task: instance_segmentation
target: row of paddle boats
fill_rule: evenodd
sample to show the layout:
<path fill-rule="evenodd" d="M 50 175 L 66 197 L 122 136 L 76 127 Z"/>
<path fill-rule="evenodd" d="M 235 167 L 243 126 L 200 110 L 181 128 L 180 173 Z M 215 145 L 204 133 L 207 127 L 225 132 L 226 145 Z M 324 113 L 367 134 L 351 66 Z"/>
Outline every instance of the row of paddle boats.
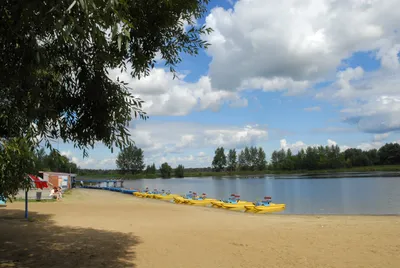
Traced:
<path fill-rule="evenodd" d="M 197 206 L 209 206 L 217 208 L 221 208 L 229 210 L 238 211 L 242 211 L 260 214 L 266 213 L 279 212 L 285 210 L 286 206 L 285 204 L 277 204 L 272 202 L 272 198 L 268 196 L 264 197 L 264 200 L 254 202 L 244 201 L 240 199 L 240 195 L 235 194 L 231 194 L 229 198 L 225 200 L 219 200 L 207 197 L 205 193 L 199 196 L 196 192 L 190 192 L 185 195 L 173 194 L 167 191 L 157 191 L 156 189 L 153 191 L 149 191 L 147 187 L 145 190 L 133 192 L 133 195 L 138 197 L 145 198 L 150 198 L 169 201 L 173 202 L 177 204 L 181 204 Z"/>

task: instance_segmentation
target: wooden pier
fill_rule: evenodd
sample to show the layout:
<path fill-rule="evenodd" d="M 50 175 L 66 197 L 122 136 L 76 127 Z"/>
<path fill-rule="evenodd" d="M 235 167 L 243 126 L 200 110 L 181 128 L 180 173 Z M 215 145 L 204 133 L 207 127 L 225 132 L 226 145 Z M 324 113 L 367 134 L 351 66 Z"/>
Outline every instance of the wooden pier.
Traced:
<path fill-rule="evenodd" d="M 124 185 L 124 180 L 118 179 L 111 180 L 97 179 L 83 179 L 79 181 L 78 186 L 80 182 L 83 182 L 84 185 L 88 185 L 100 187 L 111 187 L 120 188 L 124 188 L 123 183 Z"/>

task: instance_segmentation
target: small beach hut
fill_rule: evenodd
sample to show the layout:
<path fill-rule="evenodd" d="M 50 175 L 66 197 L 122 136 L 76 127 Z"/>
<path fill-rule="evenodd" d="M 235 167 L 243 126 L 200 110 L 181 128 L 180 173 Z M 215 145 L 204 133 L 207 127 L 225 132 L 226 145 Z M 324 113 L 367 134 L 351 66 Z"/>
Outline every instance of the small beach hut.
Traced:
<path fill-rule="evenodd" d="M 56 172 L 43 171 L 39 171 L 39 177 L 40 175 L 43 179 L 43 180 L 48 182 L 55 187 L 60 187 L 64 190 L 72 188 L 73 180 L 76 178 L 77 174 L 68 173 Z"/>

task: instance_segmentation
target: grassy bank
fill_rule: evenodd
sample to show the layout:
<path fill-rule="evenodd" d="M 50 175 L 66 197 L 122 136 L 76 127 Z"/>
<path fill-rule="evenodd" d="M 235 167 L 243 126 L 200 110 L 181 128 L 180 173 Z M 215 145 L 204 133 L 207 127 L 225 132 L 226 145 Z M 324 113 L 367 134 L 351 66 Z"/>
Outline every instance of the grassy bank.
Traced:
<path fill-rule="evenodd" d="M 56 202 L 56 199 L 43 199 L 39 200 L 33 199 L 28 199 L 28 202 L 31 203 L 43 203 Z M 25 202 L 25 198 L 16 198 L 11 202 Z"/>
<path fill-rule="evenodd" d="M 315 170 L 295 170 L 291 171 L 281 170 L 251 171 L 220 172 L 185 172 L 185 177 L 206 177 L 215 176 L 219 177 L 224 176 L 255 176 L 273 174 L 281 175 L 302 174 L 328 174 L 332 173 L 337 174 L 337 173 L 360 172 L 375 172 L 379 171 L 386 172 L 400 172 L 400 165 L 387 165 L 385 166 L 373 166 L 363 167 L 345 168 L 337 169 Z M 138 174 L 134 175 L 130 174 L 79 174 L 79 178 L 85 179 L 86 178 L 92 178 L 107 179 L 111 178 L 132 179 L 149 179 L 160 178 L 160 174 Z"/>

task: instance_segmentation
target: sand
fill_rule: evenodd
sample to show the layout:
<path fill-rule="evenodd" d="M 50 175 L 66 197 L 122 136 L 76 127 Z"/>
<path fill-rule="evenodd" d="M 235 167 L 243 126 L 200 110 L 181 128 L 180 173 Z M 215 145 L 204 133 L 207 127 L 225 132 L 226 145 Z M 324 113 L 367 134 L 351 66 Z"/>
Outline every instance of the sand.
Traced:
<path fill-rule="evenodd" d="M 255 215 L 216 209 L 173 204 L 157 200 L 142 199 L 123 194 L 98 190 L 74 189 L 63 201 L 55 203 L 30 203 L 30 216 L 34 219 L 30 221 L 23 220 L 23 202 L 8 204 L 7 208 L 0 208 L 0 267 L 137 267 L 141 268 L 154 267 L 194 268 L 201 267 L 220 267 L 224 268 L 241 267 L 247 268 L 268 267 L 322 267 L 355 267 L 400 268 L 400 217 L 392 216 L 321 216 L 265 215 Z"/>

